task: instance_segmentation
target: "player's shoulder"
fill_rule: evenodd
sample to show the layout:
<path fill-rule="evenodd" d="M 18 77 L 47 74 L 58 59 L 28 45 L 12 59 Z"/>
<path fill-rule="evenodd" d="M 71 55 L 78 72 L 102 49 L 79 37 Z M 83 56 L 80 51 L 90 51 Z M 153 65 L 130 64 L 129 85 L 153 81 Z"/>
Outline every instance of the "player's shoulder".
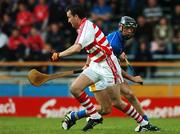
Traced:
<path fill-rule="evenodd" d="M 84 19 L 81 23 L 80 27 L 78 28 L 81 32 L 82 29 L 85 29 L 89 31 L 90 30 L 94 29 L 95 24 L 90 20 L 86 19 Z"/>
<path fill-rule="evenodd" d="M 118 30 L 114 31 L 108 34 L 107 37 L 118 36 L 119 32 L 118 34 Z"/>
<path fill-rule="evenodd" d="M 92 27 L 97 27 L 97 25 L 92 21 L 88 19 L 87 19 L 85 23 L 86 23 L 86 25 L 91 27 L 94 26 Z"/>

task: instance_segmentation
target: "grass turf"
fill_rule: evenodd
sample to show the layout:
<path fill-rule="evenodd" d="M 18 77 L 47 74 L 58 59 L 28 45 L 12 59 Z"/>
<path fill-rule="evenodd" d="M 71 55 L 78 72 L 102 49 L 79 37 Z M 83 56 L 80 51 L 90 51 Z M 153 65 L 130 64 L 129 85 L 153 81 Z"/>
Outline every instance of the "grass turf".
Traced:
<path fill-rule="evenodd" d="M 66 131 L 64 130 L 60 127 L 61 121 L 63 119 L 41 118 L 25 118 L 5 117 L 0 117 L 0 134 L 75 134 L 86 133 L 81 131 L 81 130 L 85 124 L 85 120 L 83 119 L 77 122 L 75 126 L 73 126 L 70 130 Z M 98 134 L 129 134 L 138 133 L 133 131 L 136 126 L 136 124 L 134 120 L 127 118 L 105 118 L 103 124 L 101 125 L 96 126 L 93 130 L 87 132 L 87 133 Z M 180 134 L 180 127 L 179 122 L 180 124 L 180 118 L 171 118 L 169 119 L 151 119 L 151 123 L 156 125 L 161 128 L 161 131 L 156 133 L 161 134 Z M 153 132 L 145 132 L 148 133 L 155 133 Z"/>

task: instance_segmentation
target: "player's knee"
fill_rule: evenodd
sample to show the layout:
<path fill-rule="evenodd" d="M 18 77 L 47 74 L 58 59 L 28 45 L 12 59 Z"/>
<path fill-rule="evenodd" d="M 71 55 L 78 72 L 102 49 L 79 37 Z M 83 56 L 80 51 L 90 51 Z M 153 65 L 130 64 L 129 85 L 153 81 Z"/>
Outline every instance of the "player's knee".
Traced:
<path fill-rule="evenodd" d="M 131 102 L 136 100 L 136 98 L 133 92 L 131 91 L 129 92 L 128 93 L 126 98 L 129 99 L 127 100 Z"/>
<path fill-rule="evenodd" d="M 113 101 L 113 106 L 117 108 L 118 109 L 123 110 L 125 106 L 125 105 L 122 101 L 118 100 L 120 101 Z"/>
<path fill-rule="evenodd" d="M 75 84 L 71 84 L 70 88 L 70 92 L 75 96 L 79 96 L 81 92 L 80 93 L 79 87 Z"/>

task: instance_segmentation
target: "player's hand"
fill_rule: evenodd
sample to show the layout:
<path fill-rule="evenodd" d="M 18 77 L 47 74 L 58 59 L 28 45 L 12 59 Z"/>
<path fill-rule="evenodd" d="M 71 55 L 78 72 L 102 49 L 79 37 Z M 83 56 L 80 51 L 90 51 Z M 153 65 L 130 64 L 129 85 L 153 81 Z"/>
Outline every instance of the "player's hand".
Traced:
<path fill-rule="evenodd" d="M 138 83 L 142 85 L 143 85 L 143 80 L 141 76 L 134 76 L 134 82 Z"/>
<path fill-rule="evenodd" d="M 89 68 L 89 64 L 85 64 L 83 68 L 81 69 L 85 70 L 88 66 Z"/>
<path fill-rule="evenodd" d="M 54 52 L 51 57 L 52 61 L 57 61 L 60 57 L 59 58 L 59 53 L 55 52 Z"/>

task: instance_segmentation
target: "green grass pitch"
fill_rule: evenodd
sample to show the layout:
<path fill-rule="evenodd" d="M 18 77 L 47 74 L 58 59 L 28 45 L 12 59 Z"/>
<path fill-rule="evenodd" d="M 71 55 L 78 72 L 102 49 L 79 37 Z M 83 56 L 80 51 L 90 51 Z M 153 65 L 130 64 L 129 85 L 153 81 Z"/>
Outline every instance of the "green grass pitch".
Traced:
<path fill-rule="evenodd" d="M 56 119 L 48 118 L 24 118 L 4 117 L 0 117 L 0 134 L 77 134 L 86 133 L 91 134 L 89 133 L 96 134 L 135 134 L 134 129 L 136 127 L 136 123 L 133 119 L 125 118 L 104 118 L 104 121 L 102 125 L 100 125 L 96 126 L 93 130 L 86 132 L 82 132 L 81 130 L 82 128 L 85 124 L 86 123 L 84 119 L 81 120 L 77 122 L 75 126 L 73 126 L 70 130 L 66 131 L 61 128 L 60 125 L 62 119 L 54 118 Z M 180 118 L 172 118 L 168 119 L 151 119 L 151 123 L 156 125 L 160 127 L 162 131 L 155 133 L 161 134 L 180 134 Z M 147 133 L 154 133 L 156 132 L 144 132 Z"/>

